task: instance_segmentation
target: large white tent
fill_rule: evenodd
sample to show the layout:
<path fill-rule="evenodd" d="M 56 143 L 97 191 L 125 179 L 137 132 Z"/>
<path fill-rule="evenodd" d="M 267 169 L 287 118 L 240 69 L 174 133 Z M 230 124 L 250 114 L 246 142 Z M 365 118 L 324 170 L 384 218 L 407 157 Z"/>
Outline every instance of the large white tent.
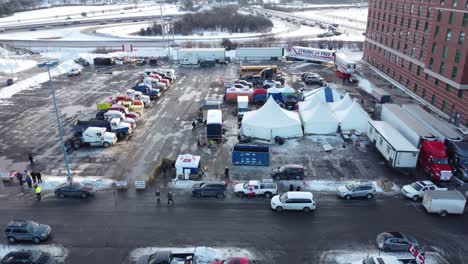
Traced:
<path fill-rule="evenodd" d="M 350 106 L 353 102 L 353 101 L 349 95 L 349 93 L 346 93 L 344 97 L 339 101 L 331 103 L 330 106 L 333 111 L 337 111 L 344 110 Z"/>
<path fill-rule="evenodd" d="M 333 134 L 337 132 L 338 122 L 330 108 L 329 104 L 325 103 L 319 103 L 315 108 L 305 111 L 299 112 L 300 117 L 303 123 L 304 129 L 304 134 L 319 134 L 323 135 L 328 134 Z"/>
<path fill-rule="evenodd" d="M 343 98 L 343 95 L 337 91 L 337 90 L 327 86 L 328 87 L 322 87 L 309 92 L 304 93 L 304 100 L 307 101 L 312 99 L 315 98 L 320 100 L 320 102 L 324 102 L 331 103 L 339 101 Z"/>
<path fill-rule="evenodd" d="M 343 132 L 354 130 L 360 133 L 366 132 L 368 128 L 368 122 L 369 116 L 361 106 L 354 100 L 351 105 L 345 109 L 334 112 L 335 116 L 339 123 Z"/>
<path fill-rule="evenodd" d="M 241 134 L 247 137 L 269 140 L 273 139 L 277 136 L 285 138 L 303 137 L 302 125 L 298 113 L 285 110 L 278 106 L 278 105 L 271 96 L 264 105 L 260 109 L 246 112 L 242 120 Z"/>

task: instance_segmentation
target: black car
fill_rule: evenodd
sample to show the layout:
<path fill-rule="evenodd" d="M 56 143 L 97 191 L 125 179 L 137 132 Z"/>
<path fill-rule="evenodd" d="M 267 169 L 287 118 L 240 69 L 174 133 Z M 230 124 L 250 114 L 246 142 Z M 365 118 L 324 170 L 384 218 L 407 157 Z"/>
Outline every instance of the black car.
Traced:
<path fill-rule="evenodd" d="M 194 184 L 192 187 L 192 195 L 196 197 L 216 197 L 220 199 L 225 198 L 226 186 L 224 183 L 216 182 L 201 182 L 203 183 Z"/>
<path fill-rule="evenodd" d="M 51 254 L 49 253 L 37 250 L 23 250 L 19 251 L 16 251 L 10 252 L 6 255 L 3 258 L 0 263 L 3 264 L 55 264 L 56 262 Z"/>
<path fill-rule="evenodd" d="M 61 198 L 70 197 L 79 197 L 84 199 L 94 195 L 95 192 L 91 184 L 83 184 L 76 182 L 73 183 L 64 183 L 58 187 L 55 191 L 55 195 Z"/>
<path fill-rule="evenodd" d="M 292 165 L 285 165 L 272 170 L 270 174 L 273 179 L 278 180 L 300 180 L 304 179 L 304 167 L 301 165 L 296 165 L 290 164 Z"/>

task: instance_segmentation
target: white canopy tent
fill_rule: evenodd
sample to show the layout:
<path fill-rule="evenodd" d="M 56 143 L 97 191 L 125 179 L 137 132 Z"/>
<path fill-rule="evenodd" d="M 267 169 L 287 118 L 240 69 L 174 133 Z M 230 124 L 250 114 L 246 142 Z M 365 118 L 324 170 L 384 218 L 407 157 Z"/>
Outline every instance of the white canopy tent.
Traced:
<path fill-rule="evenodd" d="M 365 111 L 360 105 L 360 104 L 355 101 L 353 101 L 351 105 L 345 109 L 333 112 L 341 127 L 341 130 L 345 132 L 347 131 L 354 130 L 360 133 L 366 132 L 368 129 L 368 125 L 369 115 Z"/>
<path fill-rule="evenodd" d="M 304 93 L 304 100 L 306 101 L 310 100 L 315 97 L 319 97 L 317 98 L 322 102 L 332 103 L 335 102 L 340 101 L 343 97 L 343 95 L 335 89 L 332 88 L 327 86 L 328 87 L 322 87 L 309 92 Z"/>
<path fill-rule="evenodd" d="M 269 140 L 273 139 L 277 136 L 288 138 L 301 137 L 303 136 L 302 125 L 298 114 L 295 112 L 285 110 L 278 106 L 278 105 L 271 96 L 264 105 L 260 109 L 252 111 L 246 112 L 242 120 L 241 134 L 247 137 Z"/>
<path fill-rule="evenodd" d="M 189 154 L 182 154 L 180 155 L 179 155 L 175 163 L 176 173 L 177 176 L 182 175 L 184 175 L 183 179 L 189 179 L 189 175 L 192 174 L 198 174 L 198 172 L 200 164 L 200 156 L 193 155 Z"/>
<path fill-rule="evenodd" d="M 344 110 L 350 106 L 353 102 L 353 101 L 349 95 L 349 93 L 346 93 L 345 95 L 340 101 L 331 103 L 330 106 L 333 111 L 337 111 Z"/>
<path fill-rule="evenodd" d="M 319 103 L 315 108 L 308 110 L 300 112 L 299 114 L 304 126 L 304 134 L 319 134 L 323 135 L 328 134 L 333 134 L 337 132 L 338 122 L 330 108 L 329 104 L 325 103 Z"/>

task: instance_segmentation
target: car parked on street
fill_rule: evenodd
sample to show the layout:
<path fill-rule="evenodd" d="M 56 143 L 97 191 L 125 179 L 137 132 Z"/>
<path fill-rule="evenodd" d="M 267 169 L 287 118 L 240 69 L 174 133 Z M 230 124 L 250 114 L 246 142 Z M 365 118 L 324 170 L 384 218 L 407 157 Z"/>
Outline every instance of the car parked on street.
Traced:
<path fill-rule="evenodd" d="M 219 182 L 203 182 L 195 184 L 192 187 L 192 196 L 197 197 L 216 197 L 220 199 L 224 198 L 225 197 L 226 187 L 225 183 Z"/>
<path fill-rule="evenodd" d="M 64 183 L 55 189 L 55 195 L 60 198 L 71 197 L 83 198 L 84 199 L 95 195 L 95 190 L 91 184 L 83 184 L 78 182 L 74 182 L 72 183 Z"/>
<path fill-rule="evenodd" d="M 417 240 L 413 237 L 400 232 L 383 232 L 378 235 L 376 239 L 377 247 L 384 251 L 408 251 L 411 244 L 416 248 L 420 247 Z"/>
<path fill-rule="evenodd" d="M 253 87 L 253 83 L 245 81 L 246 80 L 235 80 L 234 83 L 239 83 L 245 86 L 245 87 L 249 87 L 251 88 Z"/>
<path fill-rule="evenodd" d="M 347 200 L 350 200 L 351 198 L 364 197 L 368 199 L 372 199 L 374 196 L 376 192 L 376 190 L 372 183 L 358 183 L 354 184 L 348 184 L 337 187 L 337 195 Z"/>
<path fill-rule="evenodd" d="M 256 261 L 252 261 L 247 258 L 243 257 L 232 257 L 225 260 L 222 260 L 216 261 L 212 264 L 254 264 L 255 262 Z"/>
<path fill-rule="evenodd" d="M 270 174 L 271 178 L 275 180 L 301 180 L 304 178 L 305 170 L 304 172 L 304 167 L 301 165 L 288 164 L 290 165 L 285 165 L 272 170 Z"/>
<path fill-rule="evenodd" d="M 258 196 L 262 195 L 266 197 L 264 198 L 269 198 L 278 193 L 277 185 L 276 183 L 262 182 L 261 182 L 257 180 L 250 180 L 250 181 L 243 183 L 239 183 L 234 186 L 234 193 L 238 196 L 242 197 L 243 196 Z"/>
<path fill-rule="evenodd" d="M 53 264 L 57 263 L 53 257 L 50 253 L 37 250 L 21 250 L 19 251 L 14 251 L 10 252 L 4 256 L 0 262 L 2 264 Z"/>
<path fill-rule="evenodd" d="M 70 77 L 79 75 L 81 74 L 81 70 L 76 68 L 72 69 L 68 72 L 67 76 L 68 75 Z"/>
<path fill-rule="evenodd" d="M 5 229 L 4 233 L 9 243 L 14 243 L 18 241 L 31 241 L 37 244 L 41 242 L 46 240 L 50 236 L 51 230 L 51 226 L 43 224 L 39 224 L 33 221 L 23 220 L 11 220 L 7 225 Z"/>
<path fill-rule="evenodd" d="M 301 210 L 305 212 L 308 212 L 316 209 L 316 205 L 311 192 L 295 191 L 290 191 L 279 195 L 274 196 L 271 200 L 271 209 L 278 211 L 287 210 Z"/>

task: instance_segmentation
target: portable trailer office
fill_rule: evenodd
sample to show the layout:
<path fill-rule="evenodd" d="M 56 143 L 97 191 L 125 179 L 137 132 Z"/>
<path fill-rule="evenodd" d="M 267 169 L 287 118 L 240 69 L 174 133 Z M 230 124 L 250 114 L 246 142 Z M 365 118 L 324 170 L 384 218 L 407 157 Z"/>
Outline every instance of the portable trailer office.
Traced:
<path fill-rule="evenodd" d="M 283 55 L 283 48 L 279 47 L 275 47 L 257 48 L 251 47 L 253 48 L 237 48 L 236 51 L 236 59 L 239 61 L 266 61 L 270 60 L 275 61 L 282 57 Z"/>
<path fill-rule="evenodd" d="M 180 64 L 187 65 L 191 65 L 198 64 L 202 60 L 214 60 L 217 62 L 221 62 L 225 61 L 225 48 L 194 48 L 196 49 L 189 48 L 184 49 L 179 49 L 177 53 L 177 57 Z"/>
<path fill-rule="evenodd" d="M 419 150 L 414 146 L 394 128 L 391 125 L 384 121 L 379 121 L 369 120 L 369 129 L 368 134 L 369 138 L 385 159 L 392 168 L 415 168 L 417 163 Z"/>

